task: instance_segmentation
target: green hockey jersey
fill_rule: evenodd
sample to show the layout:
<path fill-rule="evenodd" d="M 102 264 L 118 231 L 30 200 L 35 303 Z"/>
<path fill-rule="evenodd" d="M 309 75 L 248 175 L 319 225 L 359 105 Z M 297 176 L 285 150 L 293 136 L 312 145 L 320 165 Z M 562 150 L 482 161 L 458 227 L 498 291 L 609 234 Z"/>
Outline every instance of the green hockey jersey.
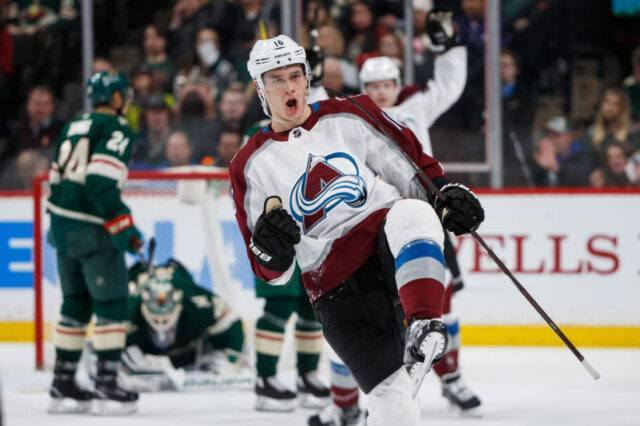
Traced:
<path fill-rule="evenodd" d="M 130 283 L 130 294 L 127 305 L 127 317 L 129 324 L 126 345 L 137 345 L 145 354 L 172 356 L 179 353 L 181 349 L 191 346 L 199 339 L 208 339 L 215 350 L 227 350 L 231 361 L 235 361 L 235 356 L 241 352 L 244 338 L 242 327 L 242 322 L 223 299 L 211 292 L 198 286 L 193 280 L 188 271 L 178 261 L 170 260 L 165 264 L 154 269 L 154 276 L 162 277 L 163 280 L 170 280 L 174 288 L 183 292 L 182 307 L 177 325 L 175 341 L 166 348 L 160 348 L 155 345 L 152 336 L 152 332 L 141 311 L 141 297 L 137 290 L 140 283 L 145 282 L 148 276 L 146 270 L 139 264 L 134 266 L 129 273 Z"/>
<path fill-rule="evenodd" d="M 81 222 L 100 225 L 118 216 L 129 213 L 129 209 L 120 199 L 120 191 L 127 177 L 129 160 L 131 159 L 134 136 L 125 119 L 119 116 L 102 113 L 92 113 L 83 115 L 69 122 L 63 129 L 56 144 L 55 157 L 49 173 L 49 180 L 51 187 L 51 194 L 47 202 L 47 209 L 52 215 Z"/>

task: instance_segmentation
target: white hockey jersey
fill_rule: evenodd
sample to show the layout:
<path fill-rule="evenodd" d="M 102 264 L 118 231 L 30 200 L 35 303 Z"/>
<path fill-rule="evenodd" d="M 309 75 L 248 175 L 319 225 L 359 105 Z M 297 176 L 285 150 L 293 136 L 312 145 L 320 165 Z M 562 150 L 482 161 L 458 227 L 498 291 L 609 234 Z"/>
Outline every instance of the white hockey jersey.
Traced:
<path fill-rule="evenodd" d="M 434 65 L 434 78 L 428 81 L 427 86 L 423 89 L 413 86 L 407 86 L 403 88 L 398 98 L 397 105 L 384 109 L 389 115 L 412 130 L 421 143 L 426 154 L 432 156 L 433 151 L 429 135 L 429 129 L 438 117 L 450 108 L 460 97 L 465 87 L 467 75 L 467 51 L 465 47 L 459 46 L 451 49 L 436 58 Z"/>
<path fill-rule="evenodd" d="M 266 198 L 276 195 L 282 199 L 284 208 L 295 218 L 301 228 L 301 241 L 296 247 L 296 260 L 302 271 L 303 282 L 312 302 L 338 285 L 352 274 L 375 252 L 377 233 L 389 208 L 402 197 L 426 199 L 426 191 L 395 143 L 386 137 L 376 123 L 352 103 L 344 98 L 336 98 L 312 104 L 312 114 L 303 124 L 286 132 L 273 132 L 269 126 L 253 135 L 231 162 L 230 173 L 237 220 L 247 246 L 247 252 L 254 272 L 258 278 L 273 284 L 284 284 L 290 279 L 294 265 L 284 273 L 271 271 L 260 265 L 248 248 L 256 221 L 263 211 Z M 365 95 L 353 98 L 371 113 L 433 181 L 439 188 L 448 181 L 437 161 L 423 153 L 420 143 L 410 130 L 394 120 L 381 110 Z"/>

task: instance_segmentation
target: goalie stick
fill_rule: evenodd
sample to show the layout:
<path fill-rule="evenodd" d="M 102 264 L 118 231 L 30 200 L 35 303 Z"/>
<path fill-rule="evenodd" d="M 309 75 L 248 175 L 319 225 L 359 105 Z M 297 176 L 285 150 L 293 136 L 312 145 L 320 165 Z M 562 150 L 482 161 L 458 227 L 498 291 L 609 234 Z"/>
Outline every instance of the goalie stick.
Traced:
<path fill-rule="evenodd" d="M 497 255 L 493 251 L 476 231 L 469 232 L 475 240 L 481 245 L 496 264 L 510 279 L 520 292 L 577 358 L 592 377 L 596 380 L 600 379 L 600 374 L 596 371 L 580 352 L 566 336 L 538 303 L 524 287 Z M 368 110 L 361 105 L 356 101 L 340 92 L 332 89 L 327 89 L 327 92 L 333 96 L 344 98 L 352 103 L 370 118 L 390 140 L 394 142 L 406 160 L 416 172 L 419 179 L 423 181 L 446 206 L 447 198 L 399 144 Z M 414 388 L 414 396 L 418 390 Z M 412 379 L 415 387 L 416 381 Z"/>

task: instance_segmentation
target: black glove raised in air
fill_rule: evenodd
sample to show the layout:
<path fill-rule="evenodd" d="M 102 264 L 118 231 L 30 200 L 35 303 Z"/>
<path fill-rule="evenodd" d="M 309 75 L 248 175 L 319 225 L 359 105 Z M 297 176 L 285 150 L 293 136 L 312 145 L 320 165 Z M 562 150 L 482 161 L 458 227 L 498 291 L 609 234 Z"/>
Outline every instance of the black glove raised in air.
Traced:
<path fill-rule="evenodd" d="M 457 236 L 475 231 L 484 220 L 484 211 L 478 199 L 470 189 L 463 185 L 459 184 L 449 183 L 440 189 L 447 200 L 443 203 L 440 198 L 436 198 L 433 204 L 435 211 L 446 229 L 452 232 Z"/>
<path fill-rule="evenodd" d="M 289 213 L 280 207 L 262 213 L 256 223 L 250 246 L 251 250 L 256 257 L 259 263 L 270 270 L 282 272 L 287 270 L 292 264 L 295 254 L 294 245 L 300 242 L 300 229 L 297 223 Z"/>
<path fill-rule="evenodd" d="M 441 52 L 447 51 L 449 49 L 460 44 L 458 34 L 454 27 L 453 18 L 453 13 L 451 10 L 443 9 L 433 9 L 428 14 L 426 20 L 426 27 L 427 33 L 434 47 L 434 51 Z"/>

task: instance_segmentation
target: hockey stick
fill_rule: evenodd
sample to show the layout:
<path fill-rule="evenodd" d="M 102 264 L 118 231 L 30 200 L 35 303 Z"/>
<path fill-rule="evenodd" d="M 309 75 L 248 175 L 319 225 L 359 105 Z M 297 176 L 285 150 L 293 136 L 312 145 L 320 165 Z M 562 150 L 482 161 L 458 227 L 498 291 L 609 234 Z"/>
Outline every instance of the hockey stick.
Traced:
<path fill-rule="evenodd" d="M 542 317 L 563 342 L 571 351 L 595 380 L 599 379 L 600 375 L 591 365 L 542 308 L 518 280 L 509 269 L 486 243 L 482 237 L 474 231 L 469 232 L 475 240 L 482 246 L 499 268 L 506 274 L 521 293 L 534 308 Z M 416 172 L 418 176 L 435 194 L 446 206 L 447 198 L 431 180 L 426 174 L 405 151 L 400 145 L 378 121 L 374 116 L 356 101 L 340 92 L 330 89 L 326 89 L 329 94 L 347 99 L 368 116 L 381 130 L 389 139 L 395 143 L 404 157 Z"/>
<path fill-rule="evenodd" d="M 145 259 L 144 255 L 142 251 L 142 245 L 136 249 L 136 253 L 139 258 L 139 260 L 142 265 L 147 271 L 151 277 L 153 270 L 153 256 L 155 251 L 156 245 L 156 241 L 154 236 L 149 240 L 148 249 L 148 255 L 149 253 L 148 259 Z"/>

